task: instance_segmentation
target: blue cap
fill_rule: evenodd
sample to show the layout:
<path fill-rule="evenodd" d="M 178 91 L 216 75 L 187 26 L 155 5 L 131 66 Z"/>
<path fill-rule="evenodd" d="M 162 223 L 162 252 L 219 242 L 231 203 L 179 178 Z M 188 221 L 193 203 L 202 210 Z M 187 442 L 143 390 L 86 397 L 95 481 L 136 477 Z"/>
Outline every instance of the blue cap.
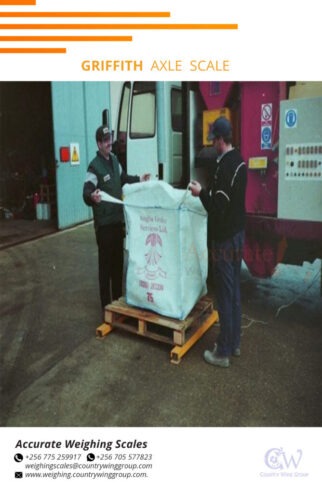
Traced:
<path fill-rule="evenodd" d="M 230 121 L 226 118 L 222 116 L 222 117 L 217 118 L 211 126 L 210 129 L 208 136 L 208 140 L 211 141 L 215 138 L 224 137 L 222 138 L 228 137 L 232 135 L 232 127 Z"/>

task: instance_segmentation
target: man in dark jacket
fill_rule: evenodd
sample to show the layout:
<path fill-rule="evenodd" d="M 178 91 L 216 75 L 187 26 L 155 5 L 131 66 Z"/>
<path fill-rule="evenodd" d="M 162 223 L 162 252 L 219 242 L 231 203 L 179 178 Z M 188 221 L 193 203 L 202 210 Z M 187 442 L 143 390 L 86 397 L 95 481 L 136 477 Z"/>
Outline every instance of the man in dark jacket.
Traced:
<path fill-rule="evenodd" d="M 230 366 L 230 356 L 240 356 L 241 307 L 240 290 L 240 276 L 245 223 L 245 197 L 247 178 L 246 166 L 238 150 L 232 147 L 232 128 L 230 122 L 224 117 L 220 117 L 213 123 L 210 137 L 217 152 L 217 157 L 211 189 L 208 193 L 197 181 L 191 181 L 190 188 L 193 195 L 199 197 L 208 213 L 209 219 L 209 230 L 211 246 L 211 255 L 214 284 L 218 307 L 220 326 L 220 331 L 216 342 L 213 351 L 206 350 L 203 357 L 207 362 L 216 366 L 225 367 Z"/>
<path fill-rule="evenodd" d="M 96 140 L 98 148 L 97 155 L 89 164 L 83 190 L 83 198 L 86 204 L 93 207 L 94 223 L 98 248 L 99 274 L 100 300 L 103 308 L 112 301 L 119 298 L 122 294 L 123 258 L 123 243 L 124 233 L 123 206 L 113 202 L 102 201 L 100 192 L 102 191 L 117 199 L 122 199 L 122 186 L 126 183 L 134 183 L 147 180 L 151 177 L 148 173 L 140 177 L 126 174 L 115 155 L 111 153 L 112 143 L 112 135 L 107 125 L 103 125 L 96 130 Z"/>

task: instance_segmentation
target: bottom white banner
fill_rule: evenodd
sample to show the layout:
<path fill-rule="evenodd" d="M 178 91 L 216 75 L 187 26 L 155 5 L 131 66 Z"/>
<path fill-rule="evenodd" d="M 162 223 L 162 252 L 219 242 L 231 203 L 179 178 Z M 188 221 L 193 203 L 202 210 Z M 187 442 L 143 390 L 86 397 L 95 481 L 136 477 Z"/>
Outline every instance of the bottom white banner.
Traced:
<path fill-rule="evenodd" d="M 223 486 L 228 493 L 240 487 L 262 491 L 284 492 L 286 488 L 303 493 L 304 488 L 311 493 L 321 491 L 322 482 L 321 478 L 320 457 L 321 430 L 315 428 L 31 428 L 1 428 L 1 484 L 7 486 L 9 491 L 42 492 L 45 486 L 47 492 L 54 491 L 61 485 L 64 491 L 69 485 L 72 489 L 75 482 L 96 491 L 120 492 L 130 488 L 131 492 L 160 491 L 164 488 L 168 491 L 206 487 L 208 492 L 216 492 Z"/>

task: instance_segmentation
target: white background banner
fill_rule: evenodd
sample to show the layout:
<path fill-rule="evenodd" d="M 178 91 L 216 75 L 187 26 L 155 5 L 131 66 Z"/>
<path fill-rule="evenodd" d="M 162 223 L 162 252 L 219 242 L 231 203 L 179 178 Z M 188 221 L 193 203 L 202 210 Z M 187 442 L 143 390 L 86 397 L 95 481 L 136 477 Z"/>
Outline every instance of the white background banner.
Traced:
<path fill-rule="evenodd" d="M 212 492 L 224 487 L 228 492 L 245 485 L 249 491 L 260 491 L 264 492 L 288 490 L 301 493 L 305 490 L 312 492 L 320 492 L 321 479 L 319 446 L 316 431 L 311 429 L 218 428 L 137 428 L 109 428 L 19 429 L 2 429 L 1 461 L 3 485 L 10 485 L 10 491 L 20 491 L 21 487 L 28 492 L 57 491 L 63 482 L 63 491 L 83 485 L 99 492 L 110 491 L 116 492 L 128 490 L 135 492 L 174 490 L 178 488 L 193 490 L 206 488 Z M 22 478 L 16 476 L 23 473 Z"/>
<path fill-rule="evenodd" d="M 1 77 L 2 81 L 103 80 L 311 80 L 322 80 L 322 71 L 319 50 L 321 43 L 321 17 L 317 1 L 309 0 L 302 5 L 291 0 L 263 2 L 231 0 L 221 3 L 211 1 L 185 2 L 171 1 L 155 2 L 139 0 L 118 2 L 37 0 L 33 6 L 0 5 L 0 13 L 76 12 L 133 11 L 163 12 L 170 15 L 163 17 L 48 17 L 0 17 Z M 241 490 L 268 492 L 321 492 L 321 430 L 316 428 L 112 428 L 4 428 L 0 429 L 0 480 L 3 491 L 48 492 L 88 486 L 94 491 L 102 492 L 201 491 L 212 492 Z M 116 473 L 120 476 L 81 476 L 85 473 Z M 95 458 L 88 457 L 86 441 L 90 442 Z M 125 37 L 114 41 L 102 40 L 108 36 Z M 148 462 L 153 468 L 140 467 Z M 147 475 L 134 477 L 134 472 Z M 110 464 L 110 468 L 98 466 L 103 464 Z M 99 464 L 90 469 L 87 464 Z M 75 463 L 86 465 L 69 467 Z"/>
<path fill-rule="evenodd" d="M 2 78 L 6 80 L 122 80 L 134 77 L 140 80 L 201 80 L 238 80 L 320 80 L 320 65 L 315 47 L 320 45 L 320 29 L 317 3 L 310 0 L 306 2 L 304 11 L 289 0 L 282 2 L 273 0 L 267 5 L 260 2 L 229 0 L 222 6 L 208 0 L 182 5 L 178 1 L 156 2 L 138 1 L 135 5 L 135 12 L 158 12 L 159 17 L 82 17 L 74 13 L 111 11 L 134 12 L 133 2 L 125 1 L 117 4 L 98 1 L 78 1 L 76 10 L 75 3 L 70 0 L 64 2 L 38 0 L 34 6 L 1 6 L 1 13 L 16 11 L 26 13 L 67 12 L 75 15 L 67 17 L 2 17 L 0 48 L 10 49 L 17 48 L 65 50 L 65 53 L 47 54 L 11 54 L 1 55 Z M 125 39 L 112 41 L 105 39 L 114 35 Z"/>

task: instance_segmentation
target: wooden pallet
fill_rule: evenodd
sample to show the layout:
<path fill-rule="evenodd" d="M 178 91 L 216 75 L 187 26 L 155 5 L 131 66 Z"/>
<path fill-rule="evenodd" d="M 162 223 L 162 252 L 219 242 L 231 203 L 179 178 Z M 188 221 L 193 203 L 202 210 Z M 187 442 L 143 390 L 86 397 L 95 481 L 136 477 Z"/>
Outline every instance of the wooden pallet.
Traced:
<path fill-rule="evenodd" d="M 176 364 L 180 363 L 182 357 L 202 336 L 214 323 L 218 321 L 218 313 L 213 308 L 213 301 L 208 297 L 203 297 L 195 306 L 186 319 L 182 320 L 161 316 L 156 313 L 127 305 L 123 297 L 105 307 L 104 323 L 96 329 L 96 333 L 97 337 L 102 338 L 109 334 L 115 328 L 119 328 L 138 335 L 169 344 L 174 345 L 170 355 L 170 361 Z"/>

